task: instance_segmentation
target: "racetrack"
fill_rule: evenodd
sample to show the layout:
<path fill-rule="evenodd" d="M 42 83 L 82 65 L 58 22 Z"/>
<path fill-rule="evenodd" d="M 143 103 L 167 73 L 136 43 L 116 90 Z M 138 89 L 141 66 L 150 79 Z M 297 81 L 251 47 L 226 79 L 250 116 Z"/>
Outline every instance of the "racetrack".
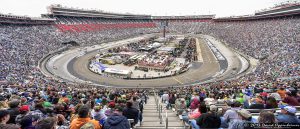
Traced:
<path fill-rule="evenodd" d="M 55 55 L 46 62 L 46 67 L 49 72 L 57 77 L 59 77 L 69 81 L 82 83 L 87 82 L 91 82 L 98 85 L 112 86 L 122 88 L 160 88 L 174 86 L 180 86 L 187 85 L 209 81 L 214 81 L 219 79 L 223 79 L 230 78 L 236 76 L 234 73 L 243 69 L 241 63 L 239 55 L 232 51 L 224 45 L 209 36 L 197 35 L 193 35 L 193 37 L 198 38 L 200 45 L 203 62 L 194 62 L 191 68 L 186 72 L 175 76 L 155 79 L 139 80 L 126 80 L 118 78 L 105 77 L 92 72 L 88 68 L 89 59 L 93 57 L 99 50 L 108 49 L 115 46 L 119 45 L 122 43 L 126 44 L 132 39 L 127 39 L 127 41 L 117 43 L 113 43 L 103 44 L 98 46 L 94 46 L 86 47 L 87 53 L 83 55 L 79 48 L 69 50 L 63 53 Z M 209 40 L 220 52 L 227 60 L 219 60 L 215 57 L 215 53 L 210 49 L 204 39 Z M 57 67 L 55 70 L 53 66 Z"/>

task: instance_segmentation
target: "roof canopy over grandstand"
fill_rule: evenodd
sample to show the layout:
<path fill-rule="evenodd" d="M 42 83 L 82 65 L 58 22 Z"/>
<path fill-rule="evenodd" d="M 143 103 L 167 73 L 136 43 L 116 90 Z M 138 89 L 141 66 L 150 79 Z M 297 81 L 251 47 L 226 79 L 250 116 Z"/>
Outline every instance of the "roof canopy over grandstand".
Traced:
<path fill-rule="evenodd" d="M 211 19 L 215 17 L 215 15 L 189 15 L 185 16 L 152 16 L 152 19 Z"/>
<path fill-rule="evenodd" d="M 255 12 L 255 14 L 253 15 L 251 15 L 235 16 L 229 17 L 215 18 L 214 21 L 234 21 L 251 20 L 256 20 L 270 18 L 278 18 L 283 17 L 296 16 L 300 15 L 300 3 L 289 3 L 287 4 L 283 4 L 279 6 L 276 6 L 270 9 L 264 9 L 260 11 Z"/>
<path fill-rule="evenodd" d="M 0 23 L 3 24 L 50 24 L 54 23 L 55 19 L 49 18 L 45 18 L 31 17 L 23 16 L 19 16 L 8 14 L 0 14 Z"/>
<path fill-rule="evenodd" d="M 128 14 L 129 13 L 124 14 L 114 13 L 101 11 L 95 10 L 90 10 L 74 8 L 64 7 L 60 5 L 52 5 L 48 7 L 49 11 L 50 14 L 47 15 L 52 16 L 64 16 L 81 17 L 99 18 L 106 18 L 123 19 L 150 19 L 151 17 L 150 15 L 146 15 Z M 45 14 L 44 16 L 46 16 Z"/>

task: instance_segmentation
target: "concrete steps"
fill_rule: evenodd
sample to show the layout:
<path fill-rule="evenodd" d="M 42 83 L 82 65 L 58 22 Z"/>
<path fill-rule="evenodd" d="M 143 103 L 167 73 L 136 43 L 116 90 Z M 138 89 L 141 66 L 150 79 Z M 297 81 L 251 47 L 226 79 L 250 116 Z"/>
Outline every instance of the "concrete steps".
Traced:
<path fill-rule="evenodd" d="M 155 104 L 154 96 L 149 96 L 149 100 L 148 100 L 147 104 L 144 105 L 143 116 L 143 121 L 140 125 L 135 127 L 134 129 L 165 129 L 165 120 L 163 120 L 161 124 L 160 125 L 159 113 Z M 174 112 L 171 110 L 167 110 L 163 109 L 162 114 L 163 115 L 163 119 L 165 119 L 165 112 L 167 112 L 168 116 L 168 129 L 184 129 L 184 127 L 183 123 L 176 114 L 176 112 Z M 164 104 L 163 108 L 166 106 Z"/>

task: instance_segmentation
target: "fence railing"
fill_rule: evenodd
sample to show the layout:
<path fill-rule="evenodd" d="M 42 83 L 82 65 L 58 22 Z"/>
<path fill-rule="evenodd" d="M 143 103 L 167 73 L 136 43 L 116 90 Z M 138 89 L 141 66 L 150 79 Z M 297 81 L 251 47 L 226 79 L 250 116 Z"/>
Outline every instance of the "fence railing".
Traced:
<path fill-rule="evenodd" d="M 159 118 L 160 124 L 163 124 L 164 121 L 165 125 L 164 123 L 166 129 L 168 129 L 168 117 L 167 110 L 165 110 L 165 114 L 164 116 L 163 114 L 163 104 L 161 102 L 160 98 L 154 90 L 154 96 L 155 100 L 156 108 L 158 112 L 158 116 Z M 163 115 L 164 117 L 163 119 Z"/>

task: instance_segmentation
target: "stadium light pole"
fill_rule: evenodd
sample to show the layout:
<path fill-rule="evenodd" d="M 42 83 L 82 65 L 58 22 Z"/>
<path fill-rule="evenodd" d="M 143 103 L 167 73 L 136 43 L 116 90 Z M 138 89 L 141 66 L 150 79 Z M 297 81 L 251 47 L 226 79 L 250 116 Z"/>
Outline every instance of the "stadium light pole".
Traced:
<path fill-rule="evenodd" d="M 163 36 L 165 39 L 166 35 L 166 28 L 168 25 L 168 20 L 166 20 L 162 22 L 163 30 Z"/>

